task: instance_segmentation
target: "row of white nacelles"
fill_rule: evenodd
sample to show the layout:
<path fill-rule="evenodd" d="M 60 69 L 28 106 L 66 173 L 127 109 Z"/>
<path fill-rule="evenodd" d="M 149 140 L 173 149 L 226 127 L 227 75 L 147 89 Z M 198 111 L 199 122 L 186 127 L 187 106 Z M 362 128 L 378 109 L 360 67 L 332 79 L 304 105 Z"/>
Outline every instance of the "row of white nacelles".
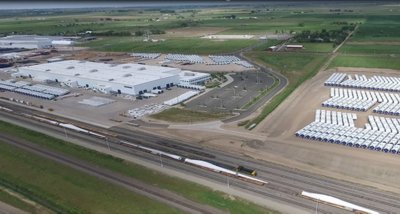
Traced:
<path fill-rule="evenodd" d="M 400 116 L 400 105 L 397 103 L 381 103 L 372 111 L 375 113 L 391 115 Z"/>
<path fill-rule="evenodd" d="M 379 90 L 386 91 L 399 92 L 400 90 L 400 84 L 398 83 L 393 83 L 379 82 L 371 81 L 351 80 L 346 80 L 346 81 L 339 83 L 331 85 L 334 86 L 338 86 L 350 88 L 355 88 L 373 90 Z"/>
<path fill-rule="evenodd" d="M 396 144 L 383 142 L 374 141 L 370 140 L 360 139 L 353 137 L 347 136 L 343 136 L 332 134 L 322 133 L 310 131 L 300 131 L 296 133 L 296 136 L 301 137 L 307 139 L 320 141 L 325 142 L 334 143 L 348 146 L 352 147 L 361 148 L 379 151 L 384 151 L 382 152 L 388 153 L 390 152 L 396 154 L 400 154 L 400 144 Z"/>
<path fill-rule="evenodd" d="M 203 59 L 203 58 L 198 55 L 193 55 L 175 54 L 168 54 L 165 58 L 169 60 L 176 61 L 184 62 L 188 62 L 192 63 L 201 64 L 205 63 Z"/>
<path fill-rule="evenodd" d="M 327 79 L 329 80 L 326 80 L 324 84 L 328 86 L 332 86 L 338 84 L 343 81 L 346 77 L 346 74 L 342 73 L 334 73 Z"/>
<path fill-rule="evenodd" d="M 350 110 L 357 111 L 366 111 L 373 106 L 376 102 L 372 100 L 370 101 L 359 100 L 348 98 L 343 98 L 339 99 L 335 98 L 331 98 L 321 104 L 323 105 L 321 106 L 327 107 Z"/>
<path fill-rule="evenodd" d="M 209 57 L 214 63 L 218 64 L 222 63 L 220 64 L 229 64 L 236 61 L 240 61 L 240 59 L 238 57 L 234 56 L 223 56 L 209 55 Z"/>
<path fill-rule="evenodd" d="M 247 68 L 251 68 L 254 67 L 254 66 L 246 61 L 238 61 L 234 62 L 234 63 L 242 66 Z"/>

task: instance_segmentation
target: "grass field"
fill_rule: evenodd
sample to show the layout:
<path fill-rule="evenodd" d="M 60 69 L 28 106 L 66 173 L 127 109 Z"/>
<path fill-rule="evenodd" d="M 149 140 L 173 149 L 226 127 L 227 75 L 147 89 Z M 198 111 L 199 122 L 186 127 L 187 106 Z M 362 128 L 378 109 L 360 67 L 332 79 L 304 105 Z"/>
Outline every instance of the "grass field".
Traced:
<path fill-rule="evenodd" d="M 324 52 L 322 53 L 328 52 L 332 52 L 334 48 L 333 43 L 300 43 L 304 45 L 304 50 L 301 51 L 304 52 Z"/>
<path fill-rule="evenodd" d="M 379 14 L 369 15 L 366 18 L 366 22 L 360 26 L 358 30 L 351 40 L 354 41 L 400 41 L 400 16 L 399 12 L 395 13 L 387 11 L 384 15 L 383 13 Z"/>
<path fill-rule="evenodd" d="M 339 52 L 349 54 L 400 54 L 400 45 L 385 45 L 381 44 L 377 45 L 359 44 L 344 44 L 339 50 Z"/>
<path fill-rule="evenodd" d="M 100 153 L 50 137 L 46 135 L 26 129 L 7 123 L 0 121 L 0 130 L 10 134 L 15 135 L 32 142 L 71 156 L 120 173 L 142 181 L 174 192 L 194 201 L 205 204 L 228 211 L 235 214 L 244 213 L 277 213 L 238 198 L 233 199 L 227 196 L 226 194 L 214 191 L 206 187 L 177 178 L 168 176 L 133 163 L 127 162 L 121 159 Z"/>
<path fill-rule="evenodd" d="M 327 59 L 328 55 L 320 54 L 292 53 L 272 53 L 268 54 L 257 52 L 253 52 L 248 54 L 248 56 L 259 62 L 263 63 L 277 71 L 282 73 L 289 81 L 288 86 L 271 100 L 262 110 L 262 112 L 255 118 L 247 122 L 246 126 L 244 127 L 248 128 L 253 124 L 258 124 L 264 119 L 276 108 L 298 87 L 306 80 L 314 76 L 318 72 L 320 68 Z"/>
<path fill-rule="evenodd" d="M 342 54 L 335 57 L 335 58 L 329 66 L 330 68 L 339 67 L 356 67 L 375 68 L 400 69 L 400 56 L 381 55 L 377 56 L 369 55 L 346 55 Z"/>
<path fill-rule="evenodd" d="M 0 201 L 1 201 L 12 206 L 20 209 L 29 213 L 36 214 L 36 213 L 40 213 L 40 210 L 39 210 L 34 206 L 30 204 L 29 204 L 17 197 L 15 197 L 7 192 L 1 189 L 1 186 L 0 189 Z"/>
<path fill-rule="evenodd" d="M 207 121 L 220 119 L 224 118 L 228 116 L 228 114 L 217 113 L 203 112 L 195 111 L 187 109 L 177 108 L 170 108 L 162 112 L 152 115 L 151 117 L 156 119 L 161 120 L 172 122 L 185 122 L 183 123 L 194 122 Z"/>
<path fill-rule="evenodd" d="M 260 45 L 259 45 L 252 50 L 255 51 L 265 51 L 270 47 L 276 45 L 277 45 L 283 42 L 284 41 L 280 41 L 272 39 L 268 39 L 267 42 L 260 43 Z"/>
<path fill-rule="evenodd" d="M 5 143 L 0 143 L 0 165 L 1 169 L 0 174 L 1 179 L 16 186 L 22 187 L 32 194 L 49 202 L 63 210 L 69 213 L 181 213 L 177 210 L 169 207 L 161 203 L 101 180 L 63 165 L 38 156 L 24 151 L 18 148 Z"/>
<path fill-rule="evenodd" d="M 167 39 L 166 41 L 154 42 L 146 42 L 140 41 L 131 37 L 116 37 L 112 38 L 104 38 L 100 40 L 94 41 L 87 43 L 81 45 L 86 46 L 93 48 L 95 50 L 105 51 L 128 52 L 149 52 L 172 53 L 202 54 L 208 54 L 229 53 L 234 52 L 257 43 L 257 40 L 234 40 L 218 41 L 205 39 L 195 38 L 181 38 Z"/>

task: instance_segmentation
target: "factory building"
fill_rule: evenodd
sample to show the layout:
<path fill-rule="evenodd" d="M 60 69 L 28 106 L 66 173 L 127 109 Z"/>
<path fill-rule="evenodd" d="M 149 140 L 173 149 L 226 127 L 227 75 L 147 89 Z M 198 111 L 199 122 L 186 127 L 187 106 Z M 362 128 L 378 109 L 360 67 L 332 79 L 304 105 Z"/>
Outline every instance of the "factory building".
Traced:
<path fill-rule="evenodd" d="M 165 67 L 136 64 L 109 64 L 85 61 L 71 60 L 63 61 L 41 64 L 32 66 L 20 67 L 17 73 L 12 75 L 16 77 L 20 76 L 33 78 L 38 81 L 52 81 L 61 82 L 72 87 L 81 87 L 93 89 L 106 93 L 120 93 L 133 95 L 137 95 L 149 92 L 155 89 L 159 89 L 168 88 L 181 83 L 181 81 L 188 81 L 192 84 L 198 84 L 208 80 L 210 76 L 209 74 L 187 71 L 183 71 L 178 68 Z"/>
<path fill-rule="evenodd" d="M 52 36 L 47 36 L 27 35 L 12 35 L 0 38 L 0 48 L 31 49 L 45 49 L 60 45 L 60 46 L 71 45 L 73 44 L 73 39 L 77 39 L 75 38 L 70 37 Z"/>

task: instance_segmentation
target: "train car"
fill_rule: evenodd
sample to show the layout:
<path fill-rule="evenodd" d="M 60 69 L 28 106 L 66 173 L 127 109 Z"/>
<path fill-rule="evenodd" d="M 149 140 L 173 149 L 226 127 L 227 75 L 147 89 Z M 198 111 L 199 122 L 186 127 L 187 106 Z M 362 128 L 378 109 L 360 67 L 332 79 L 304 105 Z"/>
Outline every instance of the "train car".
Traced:
<path fill-rule="evenodd" d="M 245 173 L 253 176 L 257 176 L 257 171 L 253 169 L 247 168 L 243 166 L 241 166 L 239 165 L 236 170 L 238 172 Z"/>

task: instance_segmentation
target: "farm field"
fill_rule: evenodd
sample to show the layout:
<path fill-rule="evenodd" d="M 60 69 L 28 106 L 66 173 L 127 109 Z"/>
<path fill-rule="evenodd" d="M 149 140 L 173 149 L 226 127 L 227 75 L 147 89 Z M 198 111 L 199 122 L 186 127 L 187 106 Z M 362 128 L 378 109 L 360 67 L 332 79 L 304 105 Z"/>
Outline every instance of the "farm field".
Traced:
<path fill-rule="evenodd" d="M 377 55 L 348 55 L 340 54 L 333 60 L 329 66 L 330 68 L 339 67 L 353 67 L 376 68 L 400 69 L 400 57 L 398 56 L 384 55 L 375 56 Z"/>
<path fill-rule="evenodd" d="M 13 186 L 17 186 L 30 193 L 30 197 L 35 196 L 49 203 L 59 211 L 71 213 L 133 213 L 131 212 L 140 213 L 148 212 L 157 213 L 181 213 L 177 210 L 169 207 L 163 204 L 129 191 L 123 188 L 98 179 L 94 177 L 57 163 L 22 150 L 8 144 L 1 142 L 0 149 L 1 181 Z"/>
<path fill-rule="evenodd" d="M 346 44 L 340 48 L 339 52 L 347 54 L 369 54 L 373 55 L 380 54 L 400 54 L 400 45 L 379 44 Z"/>
<path fill-rule="evenodd" d="M 157 42 L 144 42 L 140 40 L 136 40 L 131 37 L 115 37 L 111 38 L 105 38 L 90 42 L 82 45 L 101 51 L 131 52 L 147 52 L 174 53 L 197 54 L 204 54 L 231 53 L 255 44 L 259 41 L 255 40 L 228 40 L 222 41 L 194 38 L 175 38 Z"/>
<path fill-rule="evenodd" d="M 262 110 L 262 112 L 256 117 L 245 124 L 246 129 L 253 124 L 258 124 L 272 112 L 276 108 L 298 87 L 305 81 L 310 78 L 314 76 L 319 70 L 328 57 L 328 54 L 320 54 L 298 53 L 273 53 L 267 54 L 263 52 L 252 52 L 247 55 L 253 59 L 268 66 L 281 73 L 289 80 L 288 86 L 271 100 L 269 102 Z"/>
<path fill-rule="evenodd" d="M 360 27 L 358 31 L 350 41 L 359 41 L 357 42 L 366 41 L 382 41 L 386 42 L 393 41 L 400 41 L 400 24 L 399 19 L 400 21 L 400 15 L 394 11 L 390 12 L 390 9 L 386 9 L 389 10 L 383 14 L 384 13 L 378 14 L 368 15 L 365 22 Z"/>
<path fill-rule="evenodd" d="M 62 153 L 88 162 L 139 180 L 146 183 L 174 192 L 196 202 L 203 203 L 233 213 L 243 213 L 247 211 L 254 213 L 268 213 L 275 214 L 276 212 L 267 209 L 256 205 L 250 202 L 237 198 L 232 198 L 223 193 L 217 192 L 201 185 L 186 181 L 178 178 L 165 175 L 155 171 L 150 170 L 142 166 L 108 155 L 104 154 L 75 145 L 69 143 L 62 140 L 50 137 L 46 135 L 4 122 L 0 121 L 0 129 L 8 133 L 19 137 L 48 148 Z M 122 199 L 121 203 L 125 201 Z"/>

